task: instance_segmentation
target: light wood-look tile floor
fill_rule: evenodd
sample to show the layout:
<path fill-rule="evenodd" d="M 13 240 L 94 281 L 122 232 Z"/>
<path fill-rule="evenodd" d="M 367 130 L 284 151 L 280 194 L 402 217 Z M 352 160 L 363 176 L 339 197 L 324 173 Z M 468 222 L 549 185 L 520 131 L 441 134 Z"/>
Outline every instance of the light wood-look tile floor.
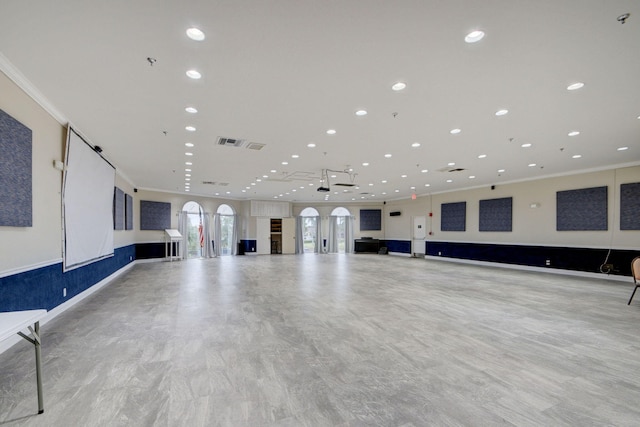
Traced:
<path fill-rule="evenodd" d="M 640 426 L 640 299 L 626 306 L 633 285 L 622 283 L 380 255 L 247 256 L 140 264 L 43 327 L 45 414 L 37 415 L 33 350 L 26 341 L 0 355 L 0 424 L 15 426 L 545 426 Z"/>

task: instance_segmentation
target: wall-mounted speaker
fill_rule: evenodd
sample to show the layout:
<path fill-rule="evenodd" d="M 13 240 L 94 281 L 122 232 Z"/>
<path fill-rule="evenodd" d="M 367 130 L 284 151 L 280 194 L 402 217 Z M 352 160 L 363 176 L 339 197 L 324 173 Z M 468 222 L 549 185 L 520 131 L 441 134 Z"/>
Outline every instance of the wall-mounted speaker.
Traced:
<path fill-rule="evenodd" d="M 392 211 L 394 212 L 390 212 L 390 216 L 400 216 L 401 214 L 401 212 L 399 211 Z"/>

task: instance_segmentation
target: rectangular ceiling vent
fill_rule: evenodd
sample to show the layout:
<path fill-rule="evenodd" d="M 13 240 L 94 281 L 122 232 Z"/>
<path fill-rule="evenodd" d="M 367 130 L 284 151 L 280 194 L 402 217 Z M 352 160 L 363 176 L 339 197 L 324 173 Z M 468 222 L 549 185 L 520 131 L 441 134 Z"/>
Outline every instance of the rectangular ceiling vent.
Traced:
<path fill-rule="evenodd" d="M 223 186 L 227 186 L 230 184 L 228 183 L 223 182 L 207 181 L 202 181 L 202 184 L 205 185 L 210 185 Z"/>
<path fill-rule="evenodd" d="M 256 150 L 260 150 L 265 147 L 266 144 L 251 142 L 249 142 L 246 147 L 247 149 Z"/>
<path fill-rule="evenodd" d="M 337 186 L 348 187 L 355 187 L 356 185 L 357 184 L 349 183 L 335 183 L 331 185 Z"/>
<path fill-rule="evenodd" d="M 244 145 L 245 141 L 241 139 L 230 138 L 222 137 L 218 137 L 217 144 L 218 145 L 233 147 L 241 147 Z"/>

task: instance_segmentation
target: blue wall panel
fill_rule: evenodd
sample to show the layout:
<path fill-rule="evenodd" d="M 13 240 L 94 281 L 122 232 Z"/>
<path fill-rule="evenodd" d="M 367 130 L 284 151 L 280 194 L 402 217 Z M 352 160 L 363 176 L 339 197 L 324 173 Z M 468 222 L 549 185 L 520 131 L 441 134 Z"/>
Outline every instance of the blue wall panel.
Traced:
<path fill-rule="evenodd" d="M 0 109 L 0 226 L 32 227 L 32 131 L 21 123 Z"/>
<path fill-rule="evenodd" d="M 125 224 L 125 194 L 122 190 L 115 186 L 114 195 L 113 209 L 114 223 L 114 230 L 124 230 Z"/>
<path fill-rule="evenodd" d="M 479 231 L 484 232 L 512 232 L 512 197 L 506 198 L 480 200 L 479 205 Z"/>
<path fill-rule="evenodd" d="M 457 202 L 455 203 L 443 203 L 441 206 L 441 231 L 466 231 L 466 202 Z"/>
<path fill-rule="evenodd" d="M 598 230 L 608 230 L 608 186 L 590 188 L 564 191 L 558 191 L 556 194 L 557 231 L 575 231 Z"/>
<path fill-rule="evenodd" d="M 50 310 L 84 291 L 128 264 L 135 259 L 135 244 L 115 249 L 113 256 L 64 273 L 62 263 L 52 265 L 5 277 L 0 278 L 0 311 L 11 311 L 35 309 L 45 309 Z M 67 288 L 67 298 L 63 297 L 63 288 Z"/>
<path fill-rule="evenodd" d="M 128 230 L 133 230 L 133 198 L 130 194 L 125 194 L 125 229 Z"/>
<path fill-rule="evenodd" d="M 163 230 L 171 228 L 171 203 L 148 201 L 140 201 L 140 230 Z"/>
<path fill-rule="evenodd" d="M 620 230 L 640 230 L 640 183 L 630 183 L 620 185 Z"/>
<path fill-rule="evenodd" d="M 389 252 L 404 253 L 411 254 L 411 241 L 401 240 L 380 240 L 380 247 L 386 246 Z"/>
<path fill-rule="evenodd" d="M 382 211 L 379 209 L 360 209 L 360 231 L 381 230 L 382 219 Z"/>

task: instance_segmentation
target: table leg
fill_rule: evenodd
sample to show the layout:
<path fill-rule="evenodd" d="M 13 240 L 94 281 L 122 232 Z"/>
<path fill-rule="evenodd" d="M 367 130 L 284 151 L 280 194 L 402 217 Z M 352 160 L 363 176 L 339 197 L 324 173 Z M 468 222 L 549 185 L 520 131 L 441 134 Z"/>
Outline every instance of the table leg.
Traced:
<path fill-rule="evenodd" d="M 41 345 L 39 329 L 39 322 L 36 322 L 34 326 L 35 326 L 35 345 L 36 367 L 37 386 L 38 402 L 38 413 L 41 414 L 44 412 L 44 407 L 43 396 L 42 383 L 41 360 Z"/>

